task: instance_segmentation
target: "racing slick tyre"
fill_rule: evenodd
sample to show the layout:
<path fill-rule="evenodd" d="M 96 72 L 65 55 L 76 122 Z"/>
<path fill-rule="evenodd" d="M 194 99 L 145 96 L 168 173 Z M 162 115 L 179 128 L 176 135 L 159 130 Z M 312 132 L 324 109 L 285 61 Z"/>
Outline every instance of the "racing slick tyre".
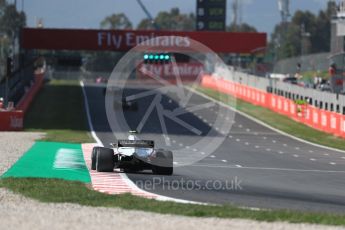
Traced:
<path fill-rule="evenodd" d="M 99 147 L 96 152 L 96 170 L 99 172 L 113 172 L 114 168 L 114 153 L 112 149 L 108 148 Z"/>
<path fill-rule="evenodd" d="M 97 149 L 101 148 L 99 147 L 94 147 L 92 151 L 91 160 L 91 170 L 96 170 L 96 163 L 97 157 L 96 159 L 97 155 Z"/>
<path fill-rule="evenodd" d="M 163 175 L 172 175 L 173 173 L 173 154 L 171 151 L 159 150 L 158 150 L 156 154 L 155 164 L 153 165 L 152 166 L 152 170 L 154 174 Z"/>

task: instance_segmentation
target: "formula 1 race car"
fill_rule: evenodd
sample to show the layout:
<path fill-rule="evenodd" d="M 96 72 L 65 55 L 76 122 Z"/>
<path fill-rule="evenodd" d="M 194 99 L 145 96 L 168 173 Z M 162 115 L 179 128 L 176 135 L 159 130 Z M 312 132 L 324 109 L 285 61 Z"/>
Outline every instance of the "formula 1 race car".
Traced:
<path fill-rule="evenodd" d="M 166 175 L 173 175 L 173 155 L 171 151 L 160 149 L 154 149 L 154 141 L 150 140 L 140 140 L 131 132 L 127 140 L 120 140 L 115 144 L 111 144 L 112 148 L 94 147 L 92 151 L 91 162 L 91 169 L 100 172 L 112 172 L 116 168 L 122 169 L 125 172 L 136 172 L 144 170 L 152 170 L 153 174 Z"/>
<path fill-rule="evenodd" d="M 128 110 L 137 111 L 138 109 L 138 103 L 134 101 L 128 101 L 124 98 L 122 98 L 120 102 L 120 100 L 115 100 L 114 103 L 114 108 L 120 108 L 122 105 L 122 109 L 124 110 Z"/>
<path fill-rule="evenodd" d="M 113 103 L 114 109 L 118 109 L 122 107 L 123 110 L 130 110 L 134 111 L 138 110 L 138 102 L 134 101 L 129 101 L 122 95 L 120 90 L 116 88 L 113 87 L 113 88 L 108 89 L 111 94 L 112 92 L 113 98 L 114 96 L 114 101 Z M 104 88 L 103 90 L 103 94 L 106 95 L 107 88 Z"/>

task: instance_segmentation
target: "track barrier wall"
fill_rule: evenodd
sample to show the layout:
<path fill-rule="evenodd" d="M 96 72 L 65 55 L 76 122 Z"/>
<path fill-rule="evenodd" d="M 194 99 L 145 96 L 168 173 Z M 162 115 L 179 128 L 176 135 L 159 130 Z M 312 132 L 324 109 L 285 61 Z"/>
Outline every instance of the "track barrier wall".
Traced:
<path fill-rule="evenodd" d="M 204 87 L 212 89 L 238 98 L 255 105 L 267 108 L 277 113 L 288 117 L 296 121 L 304 124 L 321 131 L 345 138 L 345 115 L 321 109 L 308 104 L 304 104 L 300 105 L 295 103 L 293 100 L 255 88 L 222 78 L 209 75 L 204 75 L 201 84 Z"/>
<path fill-rule="evenodd" d="M 26 92 L 22 98 L 19 101 L 13 110 L 9 110 L 9 111 L 6 110 L 0 111 L 0 131 L 19 131 L 23 129 L 24 128 L 23 123 L 24 118 L 25 114 L 27 111 L 34 98 L 42 87 L 43 86 L 44 76 L 44 72 L 38 72 L 40 73 L 35 73 L 35 76 L 34 81 L 30 88 L 28 88 Z"/>

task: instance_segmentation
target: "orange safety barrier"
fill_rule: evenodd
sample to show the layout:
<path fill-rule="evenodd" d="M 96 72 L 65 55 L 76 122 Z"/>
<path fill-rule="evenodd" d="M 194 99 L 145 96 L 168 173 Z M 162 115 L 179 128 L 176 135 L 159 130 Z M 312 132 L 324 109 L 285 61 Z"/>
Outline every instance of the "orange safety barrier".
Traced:
<path fill-rule="evenodd" d="M 292 100 L 248 86 L 220 78 L 216 78 L 209 75 L 204 75 L 201 82 L 201 86 L 211 88 L 217 91 L 228 94 L 253 104 L 267 108 L 275 112 L 288 117 L 316 129 L 338 136 L 345 138 L 345 115 L 334 112 L 332 112 L 314 107 L 308 104 L 302 105 L 298 105 Z"/>
<path fill-rule="evenodd" d="M 344 137 L 345 139 L 345 116 L 341 116 L 340 121 L 340 136 Z"/>

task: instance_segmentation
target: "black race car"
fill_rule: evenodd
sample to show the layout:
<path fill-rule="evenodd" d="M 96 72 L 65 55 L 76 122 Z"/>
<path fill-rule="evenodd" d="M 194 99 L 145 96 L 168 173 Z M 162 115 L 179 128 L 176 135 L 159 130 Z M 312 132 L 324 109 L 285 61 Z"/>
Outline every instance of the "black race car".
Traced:
<path fill-rule="evenodd" d="M 134 134 L 130 134 L 127 140 L 120 140 L 115 144 L 111 144 L 113 148 L 94 147 L 92 153 L 92 157 L 91 169 L 100 172 L 113 172 L 115 168 L 121 169 L 125 172 L 136 172 L 144 170 L 152 170 L 153 174 L 166 175 L 173 175 L 173 152 L 166 150 L 154 148 L 154 141 L 150 140 L 139 140 Z"/>
<path fill-rule="evenodd" d="M 126 99 L 122 94 L 120 90 L 116 88 L 112 88 L 108 90 L 112 93 L 112 94 L 114 102 L 113 103 L 114 109 L 118 109 L 122 107 L 123 110 L 131 110 L 135 111 L 138 110 L 138 103 L 137 101 L 133 101 L 127 100 Z M 108 88 L 104 88 L 103 90 L 103 94 L 106 95 L 107 89 Z"/>

